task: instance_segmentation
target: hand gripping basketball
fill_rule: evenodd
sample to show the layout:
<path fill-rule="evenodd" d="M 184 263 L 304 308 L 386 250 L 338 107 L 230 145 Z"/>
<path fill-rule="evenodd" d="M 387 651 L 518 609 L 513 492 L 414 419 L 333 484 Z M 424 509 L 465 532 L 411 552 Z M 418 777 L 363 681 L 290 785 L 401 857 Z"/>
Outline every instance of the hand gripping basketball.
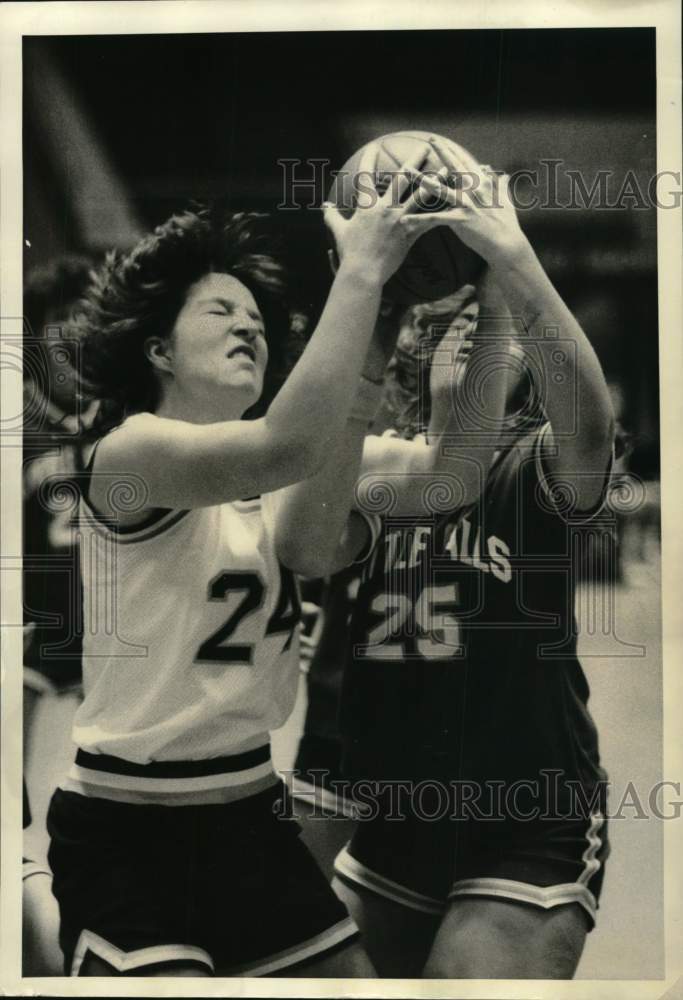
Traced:
<path fill-rule="evenodd" d="M 437 175 L 424 175 L 421 181 L 422 198 L 439 199 L 444 208 L 428 214 L 416 214 L 414 210 L 402 220 L 402 224 L 409 232 L 422 234 L 437 226 L 449 225 L 460 239 L 489 263 L 496 263 L 502 258 L 514 256 L 526 242 L 508 191 L 509 176 L 496 174 L 489 166 L 481 165 L 464 149 L 449 145 L 436 137 L 430 137 L 430 143 L 443 165 Z M 415 199 L 419 206 L 421 198 Z"/>
<path fill-rule="evenodd" d="M 420 180 L 427 172 L 435 176 L 443 165 L 430 142 L 430 132 L 411 130 L 381 136 L 355 151 L 338 171 L 329 192 L 328 201 L 335 205 L 345 219 L 350 219 L 358 207 L 366 203 L 368 192 L 384 194 L 389 186 L 395 205 L 398 198 L 397 179 L 403 172 L 402 166 L 408 162 L 418 171 L 412 178 L 405 176 L 399 188 L 402 197 L 413 196 L 404 213 L 406 220 L 416 211 L 429 212 L 438 211 L 439 201 L 420 188 Z M 403 305 L 435 301 L 454 293 L 464 284 L 476 282 L 483 266 L 482 258 L 459 239 L 451 225 L 440 224 L 417 232 L 418 236 L 400 266 L 385 285 L 384 294 L 387 300 Z M 440 141 L 449 146 L 457 146 L 453 141 L 442 137 Z M 405 186 L 406 179 L 412 184 L 410 188 Z M 374 183 L 369 184 L 370 175 Z"/>
<path fill-rule="evenodd" d="M 417 208 L 422 176 L 417 169 L 430 150 L 426 142 L 423 148 L 418 148 L 393 175 L 392 181 L 381 195 L 377 190 L 374 181 L 379 145 L 370 143 L 365 149 L 359 172 L 368 182 L 352 216 L 346 219 L 337 207 L 328 202 L 323 205 L 324 220 L 332 236 L 339 258 L 343 261 L 359 260 L 365 270 L 378 269 L 378 277 L 382 284 L 388 281 L 401 265 L 412 245 L 421 235 L 401 226 L 399 221 Z M 410 186 L 415 188 L 405 199 L 401 200 Z"/>

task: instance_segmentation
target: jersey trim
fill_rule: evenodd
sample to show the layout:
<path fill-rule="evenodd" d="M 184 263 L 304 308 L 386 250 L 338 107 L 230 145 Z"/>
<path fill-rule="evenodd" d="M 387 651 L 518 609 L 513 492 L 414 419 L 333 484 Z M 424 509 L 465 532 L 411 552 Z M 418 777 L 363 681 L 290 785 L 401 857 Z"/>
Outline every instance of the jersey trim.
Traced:
<path fill-rule="evenodd" d="M 362 510 L 354 509 L 357 514 L 365 521 L 369 531 L 369 539 L 360 552 L 353 561 L 351 565 L 361 565 L 366 561 L 373 551 L 376 546 L 381 534 L 382 526 L 382 518 L 377 514 L 371 514 Z"/>
<path fill-rule="evenodd" d="M 605 822 L 605 818 L 599 812 L 591 816 L 591 823 L 586 834 L 587 846 L 582 856 L 582 860 L 584 863 L 584 870 L 577 881 L 582 884 L 587 884 L 593 876 L 601 867 L 601 863 L 596 856 L 602 845 L 602 840 L 600 832 Z"/>
<path fill-rule="evenodd" d="M 445 904 L 437 899 L 418 893 L 387 878 L 375 872 L 354 858 L 349 852 L 348 847 L 344 847 L 334 860 L 334 867 L 335 873 L 342 878 L 370 890 L 375 893 L 407 907 L 422 912 L 435 915 L 440 915 L 444 912 Z"/>
<path fill-rule="evenodd" d="M 125 952 L 92 931 L 86 929 L 81 932 L 73 957 L 70 973 L 72 977 L 78 977 L 82 966 L 89 952 L 101 959 L 120 973 L 125 973 L 148 966 L 171 962 L 176 963 L 181 962 L 202 965 L 214 973 L 214 964 L 209 954 L 202 948 L 193 945 L 181 944 L 158 945 L 135 950 L 130 952 Z"/>
<path fill-rule="evenodd" d="M 267 744 L 240 754 L 200 760 L 182 761 L 156 761 L 145 764 L 139 764 L 109 755 L 91 753 L 78 748 L 76 755 L 76 765 L 93 770 L 144 778 L 191 778 L 226 774 L 245 770 L 270 761 L 270 748 Z"/>
<path fill-rule="evenodd" d="M 190 510 L 155 512 L 151 519 L 144 522 L 142 526 L 135 526 L 122 528 L 117 528 L 115 524 L 108 524 L 91 508 L 83 496 L 81 508 L 88 526 L 101 536 L 112 540 L 120 545 L 148 540 L 175 526 L 189 514 Z"/>
<path fill-rule="evenodd" d="M 264 976 L 301 963 L 336 948 L 343 943 L 351 943 L 350 939 L 358 937 L 359 929 L 351 917 L 347 917 L 317 935 L 303 942 L 263 959 L 241 966 L 229 969 L 226 974 L 230 976 Z"/>
<path fill-rule="evenodd" d="M 563 512 L 558 505 L 546 472 L 543 455 L 543 449 L 545 445 L 545 439 L 551 428 L 551 424 L 545 423 L 538 433 L 534 448 L 536 471 L 538 479 L 545 496 L 552 505 L 558 515 L 574 524 L 580 524 L 587 523 L 598 515 L 603 509 L 607 501 L 609 484 L 615 460 L 615 452 L 613 443 L 607 467 L 604 474 L 603 484 L 600 496 L 594 505 L 587 510 L 570 510 Z"/>
<path fill-rule="evenodd" d="M 579 883 L 564 883 L 545 887 L 502 878 L 487 878 L 483 877 L 463 880 L 454 884 L 449 894 L 450 900 L 463 896 L 487 896 L 504 898 L 537 906 L 544 909 L 575 902 L 581 905 L 595 923 L 597 904 L 594 896 L 586 886 Z"/>
<path fill-rule="evenodd" d="M 231 756 L 195 761 L 154 762 L 142 765 L 106 755 L 91 754 L 79 749 L 74 763 L 60 787 L 64 790 L 87 796 L 137 804 L 191 805 L 228 803 L 249 797 L 277 784 L 279 779 L 273 767 L 269 746 L 265 745 L 253 750 Z"/>
<path fill-rule="evenodd" d="M 94 466 L 97 451 L 104 437 L 100 437 L 94 444 L 87 463 L 83 469 L 82 474 L 83 481 L 80 491 L 81 498 L 86 512 L 96 528 L 98 526 L 106 532 L 107 538 L 110 534 L 117 537 L 122 536 L 136 536 L 136 541 L 141 532 L 147 531 L 169 515 L 178 512 L 165 508 L 154 509 L 139 523 L 131 525 L 117 525 L 114 518 L 108 519 L 94 508 L 88 497 Z"/>
<path fill-rule="evenodd" d="M 602 862 L 595 857 L 603 844 L 601 833 L 605 820 L 602 814 L 596 813 L 591 816 L 590 824 L 585 834 L 587 843 L 581 859 L 585 867 L 575 882 L 543 886 L 503 878 L 489 877 L 465 879 L 454 883 L 449 894 L 449 899 L 466 895 L 480 895 L 500 897 L 531 904 L 547 909 L 568 903 L 576 902 L 585 909 L 594 925 L 598 907 L 597 900 L 588 887 L 588 883 L 602 866 Z"/>

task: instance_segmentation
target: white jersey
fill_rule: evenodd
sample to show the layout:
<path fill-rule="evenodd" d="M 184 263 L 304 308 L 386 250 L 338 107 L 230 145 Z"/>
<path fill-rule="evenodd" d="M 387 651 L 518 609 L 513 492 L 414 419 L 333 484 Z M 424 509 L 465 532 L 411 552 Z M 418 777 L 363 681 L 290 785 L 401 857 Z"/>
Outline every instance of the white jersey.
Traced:
<path fill-rule="evenodd" d="M 88 754 L 110 755 L 141 766 L 151 762 L 200 761 L 252 750 L 269 742 L 268 732 L 282 725 L 291 713 L 296 696 L 299 658 L 298 636 L 299 598 L 294 574 L 280 566 L 275 553 L 273 534 L 277 493 L 255 499 L 186 511 L 158 511 L 153 521 L 132 530 L 113 530 L 82 499 L 80 524 L 84 607 L 84 701 L 75 715 L 73 741 Z"/>

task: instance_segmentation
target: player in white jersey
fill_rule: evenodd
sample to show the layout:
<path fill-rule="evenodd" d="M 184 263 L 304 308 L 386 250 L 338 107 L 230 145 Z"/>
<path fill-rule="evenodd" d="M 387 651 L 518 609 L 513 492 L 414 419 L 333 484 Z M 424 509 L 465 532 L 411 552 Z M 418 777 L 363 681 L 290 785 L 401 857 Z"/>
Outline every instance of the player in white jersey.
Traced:
<path fill-rule="evenodd" d="M 378 402 L 379 389 L 361 378 L 384 284 L 412 244 L 399 219 L 415 205 L 411 197 L 392 207 L 389 194 L 345 220 L 328 208 L 342 260 L 321 319 L 299 361 L 262 417 L 240 420 L 261 398 L 269 352 L 277 370 L 285 354 L 287 328 L 281 273 L 257 216 L 222 218 L 207 210 L 175 215 L 126 255 L 112 253 L 94 279 L 75 324 L 81 338 L 83 373 L 104 406 L 110 425 L 91 451 L 81 490 L 82 565 L 84 580 L 84 701 L 75 721 L 76 762 L 49 806 L 50 859 L 61 916 L 60 943 L 71 975 L 252 975 L 371 976 L 374 970 L 355 938 L 358 930 L 299 840 L 295 823 L 282 819 L 283 788 L 270 763 L 268 730 L 283 723 L 291 709 L 296 690 L 299 601 L 291 572 L 322 568 L 319 540 L 334 552 L 343 523 L 312 518 L 303 527 L 297 513 L 307 488 L 292 487 L 323 469 L 314 481 L 336 476 L 323 463 L 349 424 L 361 439 Z M 405 164 L 404 191 L 415 165 Z M 357 469 L 348 468 L 349 492 Z"/>
<path fill-rule="evenodd" d="M 268 732 L 283 725 L 293 708 L 298 670 L 297 628 L 299 619 L 299 600 L 293 573 L 278 562 L 274 539 L 277 511 L 277 495 L 267 494 L 260 498 L 161 514 L 134 531 L 114 533 L 83 499 L 80 525 L 84 550 L 84 614 L 91 630 L 86 633 L 84 660 L 88 697 L 75 716 L 74 739 L 79 748 L 93 754 L 110 754 L 142 765 L 155 761 L 194 760 L 247 751 L 268 744 Z M 93 780 L 76 766 L 67 785 L 75 790 Z M 235 796 L 228 788 L 220 788 L 200 800 L 225 801 Z M 136 420 L 155 421 L 153 414 Z"/>

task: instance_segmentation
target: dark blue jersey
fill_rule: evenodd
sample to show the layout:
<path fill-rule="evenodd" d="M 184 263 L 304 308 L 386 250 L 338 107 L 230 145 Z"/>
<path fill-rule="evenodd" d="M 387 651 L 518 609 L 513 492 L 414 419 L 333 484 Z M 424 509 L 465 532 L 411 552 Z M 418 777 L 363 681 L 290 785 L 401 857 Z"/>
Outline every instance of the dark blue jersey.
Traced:
<path fill-rule="evenodd" d="M 544 469 L 544 429 L 538 429 L 499 454 L 490 471 L 483 497 L 475 506 L 418 520 L 384 519 L 378 542 L 367 563 L 351 623 L 351 641 L 342 697 L 341 716 L 346 774 L 350 779 L 433 779 L 484 782 L 538 781 L 543 772 L 560 772 L 560 780 L 592 786 L 605 775 L 600 768 L 596 730 L 587 708 L 589 689 L 576 652 L 577 633 L 574 612 L 577 559 L 587 520 L 591 531 L 610 531 L 601 514 L 574 518 L 563 512 L 563 491 L 551 492 Z"/>

